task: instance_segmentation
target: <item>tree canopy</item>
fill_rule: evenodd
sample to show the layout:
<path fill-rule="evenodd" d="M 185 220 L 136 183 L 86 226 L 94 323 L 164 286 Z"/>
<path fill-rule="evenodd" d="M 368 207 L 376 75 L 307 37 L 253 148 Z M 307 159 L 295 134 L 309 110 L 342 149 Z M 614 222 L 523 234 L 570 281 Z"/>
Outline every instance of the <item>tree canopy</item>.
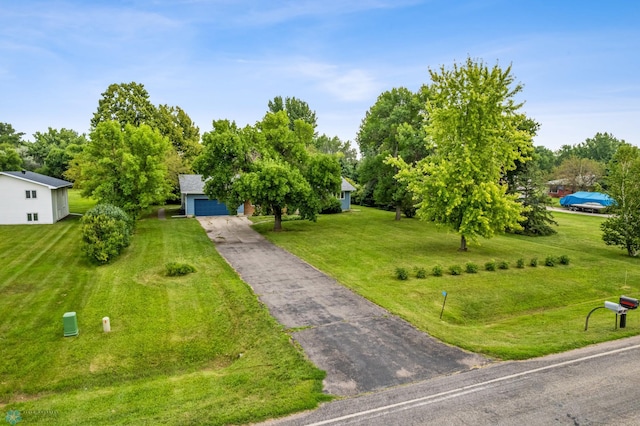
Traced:
<path fill-rule="evenodd" d="M 195 168 L 206 178 L 205 193 L 210 197 L 225 202 L 228 206 L 235 207 L 249 200 L 257 205 L 268 207 L 273 211 L 275 218 L 274 231 L 282 230 L 282 215 L 285 210 L 291 213 L 298 211 L 303 219 L 315 220 L 324 202 L 340 190 L 340 167 L 336 157 L 332 155 L 311 152 L 308 148 L 313 137 L 313 126 L 299 119 L 294 122 L 293 130 L 290 126 L 290 120 L 284 110 L 274 113 L 268 112 L 263 119 L 254 126 L 238 128 L 236 124 L 227 120 L 213 121 L 213 130 L 203 135 L 203 152 L 196 162 Z"/>
<path fill-rule="evenodd" d="M 134 82 L 127 83 L 113 84 L 109 85 L 106 91 L 102 93 L 99 101 L 98 108 L 91 120 L 91 128 L 94 129 L 99 123 L 109 121 L 115 121 L 119 123 L 122 130 L 128 124 L 135 126 L 139 126 L 145 124 L 153 128 L 156 124 L 157 113 L 156 108 L 149 100 L 149 94 L 142 84 Z"/>
<path fill-rule="evenodd" d="M 358 171 L 360 179 L 365 185 L 365 191 L 371 195 L 376 205 L 396 210 L 396 220 L 400 220 L 402 212 L 411 217 L 413 211 L 413 194 L 409 191 L 406 183 L 394 179 L 399 170 L 396 165 L 384 162 L 389 157 L 400 158 L 407 163 L 413 163 L 425 157 L 429 151 L 424 143 L 425 107 L 429 92 L 427 87 L 423 87 L 418 93 L 414 93 L 403 87 L 384 92 L 378 98 L 375 104 L 370 108 L 362 122 L 357 137 L 357 141 L 363 158 Z"/>
<path fill-rule="evenodd" d="M 522 207 L 515 194 L 507 194 L 507 185 L 502 181 L 506 172 L 515 168 L 517 162 L 526 162 L 533 150 L 531 131 L 521 128 L 525 117 L 520 111 L 522 104 L 515 101 L 515 97 L 522 89 L 521 84 L 514 84 L 510 66 L 504 70 L 497 65 L 490 68 L 482 62 L 476 62 L 469 58 L 463 65 L 454 64 L 452 69 L 441 67 L 439 71 L 429 70 L 432 82 L 430 86 L 431 98 L 426 107 L 430 119 L 425 128 L 427 136 L 427 148 L 433 150 L 433 154 L 411 166 L 402 161 L 390 161 L 403 168 L 397 177 L 408 182 L 418 202 L 417 216 L 423 220 L 432 221 L 448 226 L 461 235 L 461 250 L 467 250 L 467 238 L 475 239 L 478 235 L 487 238 L 506 229 L 520 229 Z"/>
<path fill-rule="evenodd" d="M 615 202 L 610 208 L 614 214 L 601 225 L 603 233 L 603 239 L 607 245 L 615 245 L 627 250 L 628 256 L 636 256 L 640 249 L 640 149 L 632 145 L 624 144 L 619 147 L 610 164 L 610 172 L 607 178 L 608 186 L 606 192 Z"/>
<path fill-rule="evenodd" d="M 23 161 L 15 147 L 9 143 L 0 143 L 0 171 L 16 171 L 22 168 Z"/>
<path fill-rule="evenodd" d="M 294 130 L 295 120 L 301 120 L 311 125 L 314 133 L 317 126 L 317 119 L 315 111 L 312 110 L 306 102 L 295 97 L 287 97 L 283 100 L 282 96 L 277 96 L 268 102 L 268 111 L 274 113 L 281 111 L 285 111 L 289 121 L 289 126 L 291 130 Z"/>
<path fill-rule="evenodd" d="M 90 134 L 90 140 L 81 153 L 76 156 L 70 169 L 67 173 L 69 177 L 75 180 L 77 186 L 81 188 L 83 196 L 93 197 L 103 204 L 111 204 L 121 208 L 133 218 L 137 218 L 142 211 L 152 205 L 164 202 L 169 194 L 169 187 L 166 180 L 166 168 L 165 159 L 170 146 L 168 140 L 157 131 L 145 124 L 138 126 L 126 124 L 122 130 L 120 122 L 106 121 L 97 124 Z"/>

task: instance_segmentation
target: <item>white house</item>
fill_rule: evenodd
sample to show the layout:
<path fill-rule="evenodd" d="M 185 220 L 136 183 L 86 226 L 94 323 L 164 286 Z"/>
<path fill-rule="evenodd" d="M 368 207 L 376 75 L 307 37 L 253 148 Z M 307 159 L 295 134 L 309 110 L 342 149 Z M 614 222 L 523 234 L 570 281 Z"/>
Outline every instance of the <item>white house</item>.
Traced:
<path fill-rule="evenodd" d="M 52 224 L 69 215 L 68 190 L 73 184 L 63 180 L 28 171 L 6 171 L 0 173 L 0 200 L 2 200 L 2 207 L 0 207 L 0 225 L 9 224 Z"/>

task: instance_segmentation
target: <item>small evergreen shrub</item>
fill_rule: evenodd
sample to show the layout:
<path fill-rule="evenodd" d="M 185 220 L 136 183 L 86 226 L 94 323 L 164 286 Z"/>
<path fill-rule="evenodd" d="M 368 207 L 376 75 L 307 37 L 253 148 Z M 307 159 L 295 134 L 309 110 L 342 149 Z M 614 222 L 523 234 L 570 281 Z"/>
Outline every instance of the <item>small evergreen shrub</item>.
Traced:
<path fill-rule="evenodd" d="M 470 274 L 477 273 L 479 269 L 478 265 L 472 262 L 468 262 L 465 266 L 465 271 Z"/>
<path fill-rule="evenodd" d="M 438 265 L 437 265 L 432 268 L 432 272 L 433 276 L 439 277 L 443 275 L 443 270 L 442 266 Z"/>
<path fill-rule="evenodd" d="M 538 259 L 534 257 L 530 261 L 530 266 L 533 267 L 537 267 L 538 263 Z"/>
<path fill-rule="evenodd" d="M 506 270 L 509 269 L 509 262 L 503 260 L 498 263 L 498 268 L 502 270 Z"/>
<path fill-rule="evenodd" d="M 449 267 L 449 273 L 454 276 L 461 275 L 463 270 L 461 266 L 459 265 L 453 265 Z"/>
<path fill-rule="evenodd" d="M 426 278 L 427 274 L 426 269 L 421 267 L 417 267 L 416 269 L 415 267 L 415 272 L 416 278 L 421 279 L 422 279 Z"/>
<path fill-rule="evenodd" d="M 484 266 L 486 271 L 495 271 L 496 269 L 496 262 L 494 261 L 488 261 L 490 262 L 486 262 Z"/>
<path fill-rule="evenodd" d="M 525 262 L 523 258 L 519 258 L 516 262 L 516 267 L 521 269 L 525 267 Z"/>
<path fill-rule="evenodd" d="M 321 212 L 321 214 L 332 214 L 341 213 L 342 211 L 342 206 L 340 200 L 339 200 L 335 197 L 331 197 L 330 199 L 326 201 L 322 207 Z"/>
<path fill-rule="evenodd" d="M 400 280 L 406 280 L 409 278 L 409 274 L 406 268 L 401 267 L 397 267 L 395 271 L 396 278 Z"/>
<path fill-rule="evenodd" d="M 195 272 L 195 268 L 192 265 L 183 263 L 172 262 L 165 265 L 166 269 L 166 276 L 182 276 Z"/>
<path fill-rule="evenodd" d="M 545 259 L 545 265 L 551 267 L 555 266 L 557 259 L 553 256 L 547 256 Z"/>
<path fill-rule="evenodd" d="M 570 261 L 568 255 L 561 255 L 559 259 L 559 263 L 563 265 L 569 265 Z"/>
<path fill-rule="evenodd" d="M 106 264 L 116 257 L 130 244 L 130 240 L 134 230 L 135 223 L 125 211 L 118 207 L 108 204 L 98 204 L 86 212 L 81 219 L 82 249 L 86 256 L 93 261 L 100 264 Z"/>

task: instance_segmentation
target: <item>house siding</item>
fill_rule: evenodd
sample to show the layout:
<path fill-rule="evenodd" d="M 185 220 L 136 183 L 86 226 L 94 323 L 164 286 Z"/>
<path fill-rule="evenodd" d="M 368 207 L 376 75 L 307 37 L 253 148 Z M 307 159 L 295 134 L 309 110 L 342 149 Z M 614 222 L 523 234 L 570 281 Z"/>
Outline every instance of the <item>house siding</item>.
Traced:
<path fill-rule="evenodd" d="M 0 210 L 0 224 L 51 224 L 59 219 L 54 219 L 54 213 L 52 207 L 52 192 L 48 187 L 34 183 L 25 181 L 2 175 L 0 175 L 0 197 L 3 201 L 3 206 Z M 38 221 L 33 221 L 29 222 L 27 219 L 27 213 L 38 213 Z M 36 198 L 26 198 L 25 191 L 36 191 Z M 68 215 L 68 205 L 66 208 Z"/>
<path fill-rule="evenodd" d="M 351 199 L 351 192 L 349 191 L 342 191 L 341 195 L 344 197 L 340 199 L 342 211 L 346 211 L 350 209 Z"/>

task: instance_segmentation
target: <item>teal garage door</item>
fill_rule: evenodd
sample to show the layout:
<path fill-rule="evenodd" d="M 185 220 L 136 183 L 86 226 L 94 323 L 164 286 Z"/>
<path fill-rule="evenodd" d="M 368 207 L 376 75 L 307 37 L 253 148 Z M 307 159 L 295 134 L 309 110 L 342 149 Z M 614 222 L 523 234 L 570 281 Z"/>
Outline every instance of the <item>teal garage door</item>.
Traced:
<path fill-rule="evenodd" d="M 195 216 L 208 216 L 229 215 L 229 212 L 225 204 L 218 202 L 218 200 L 200 199 L 196 199 L 194 202 L 194 208 Z"/>

